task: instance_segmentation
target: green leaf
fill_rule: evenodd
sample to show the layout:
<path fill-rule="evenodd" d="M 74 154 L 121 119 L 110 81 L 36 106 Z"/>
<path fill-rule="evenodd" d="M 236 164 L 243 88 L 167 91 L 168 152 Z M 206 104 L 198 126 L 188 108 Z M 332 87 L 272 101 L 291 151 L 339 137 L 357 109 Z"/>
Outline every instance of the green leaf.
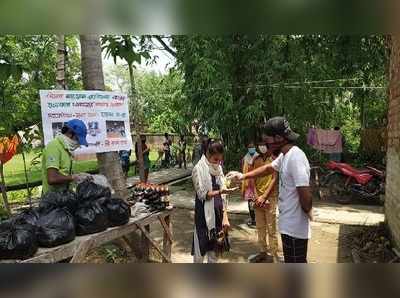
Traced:
<path fill-rule="evenodd" d="M 11 75 L 11 65 L 9 64 L 4 63 L 0 63 L 0 82 L 5 82 Z"/>

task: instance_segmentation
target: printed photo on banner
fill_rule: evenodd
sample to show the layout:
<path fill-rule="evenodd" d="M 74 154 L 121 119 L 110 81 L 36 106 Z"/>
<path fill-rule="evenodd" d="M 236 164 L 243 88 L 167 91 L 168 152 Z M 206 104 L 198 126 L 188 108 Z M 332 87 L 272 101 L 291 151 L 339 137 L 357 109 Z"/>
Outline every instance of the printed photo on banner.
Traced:
<path fill-rule="evenodd" d="M 53 137 L 54 139 L 57 135 L 61 134 L 61 131 L 64 124 L 63 122 L 53 122 L 52 125 Z"/>
<path fill-rule="evenodd" d="M 118 138 L 126 138 L 125 124 L 124 121 L 106 121 L 107 134 L 107 138 L 113 139 Z"/>

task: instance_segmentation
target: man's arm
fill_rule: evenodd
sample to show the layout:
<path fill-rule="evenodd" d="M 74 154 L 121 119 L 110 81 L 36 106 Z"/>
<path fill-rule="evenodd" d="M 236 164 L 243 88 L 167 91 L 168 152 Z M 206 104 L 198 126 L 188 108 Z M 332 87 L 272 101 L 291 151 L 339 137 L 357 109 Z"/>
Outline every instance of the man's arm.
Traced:
<path fill-rule="evenodd" d="M 51 185 L 60 185 L 69 183 L 73 181 L 74 181 L 74 179 L 72 175 L 70 175 L 66 176 L 60 173 L 58 169 L 54 168 L 51 168 L 47 169 L 47 176 L 48 184 Z"/>
<path fill-rule="evenodd" d="M 304 186 L 306 187 L 297 187 L 298 195 L 299 193 L 300 204 L 304 212 L 308 214 L 311 211 L 312 207 L 312 199 L 311 190 L 309 186 Z"/>
<path fill-rule="evenodd" d="M 274 173 L 275 171 L 271 164 L 267 164 L 245 174 L 244 173 L 243 179 L 247 179 L 256 178 L 260 176 L 270 175 Z"/>

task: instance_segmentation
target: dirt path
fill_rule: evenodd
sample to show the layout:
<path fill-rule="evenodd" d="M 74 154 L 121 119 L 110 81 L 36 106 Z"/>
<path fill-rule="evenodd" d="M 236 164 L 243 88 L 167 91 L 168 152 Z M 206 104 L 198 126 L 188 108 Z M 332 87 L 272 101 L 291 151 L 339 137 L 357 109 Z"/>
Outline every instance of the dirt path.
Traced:
<path fill-rule="evenodd" d="M 309 263 L 326 263 L 351 262 L 350 252 L 343 241 L 343 236 L 351 231 L 354 231 L 358 227 L 335 224 L 313 223 L 312 228 L 313 237 L 309 244 Z M 250 229 L 244 224 L 247 219 L 245 215 L 231 215 L 231 223 L 233 230 L 230 235 L 232 251 L 220 262 L 227 263 L 246 263 L 248 256 L 257 252 L 257 243 L 256 230 Z M 175 209 L 172 222 L 174 231 L 173 261 L 177 263 L 192 263 L 192 258 L 190 254 L 192 241 L 193 225 L 193 211 L 185 209 Z M 162 238 L 161 229 L 156 225 L 152 226 L 152 235 L 160 242 Z"/>

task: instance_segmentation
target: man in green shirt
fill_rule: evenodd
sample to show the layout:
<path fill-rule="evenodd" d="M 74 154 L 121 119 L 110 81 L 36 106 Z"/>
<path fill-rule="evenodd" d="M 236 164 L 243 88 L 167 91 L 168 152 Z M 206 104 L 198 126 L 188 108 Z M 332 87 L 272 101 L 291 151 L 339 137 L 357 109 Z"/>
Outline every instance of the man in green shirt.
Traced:
<path fill-rule="evenodd" d="M 62 129 L 61 133 L 45 147 L 42 157 L 42 177 L 43 183 L 42 194 L 46 193 L 50 191 L 63 191 L 69 189 L 70 183 L 73 182 L 79 183 L 90 177 L 90 175 L 85 173 L 77 174 L 72 174 L 72 162 L 73 164 L 72 152 L 82 146 L 89 146 L 86 140 L 87 128 L 83 121 L 76 119 L 74 119 L 67 122 Z"/>

